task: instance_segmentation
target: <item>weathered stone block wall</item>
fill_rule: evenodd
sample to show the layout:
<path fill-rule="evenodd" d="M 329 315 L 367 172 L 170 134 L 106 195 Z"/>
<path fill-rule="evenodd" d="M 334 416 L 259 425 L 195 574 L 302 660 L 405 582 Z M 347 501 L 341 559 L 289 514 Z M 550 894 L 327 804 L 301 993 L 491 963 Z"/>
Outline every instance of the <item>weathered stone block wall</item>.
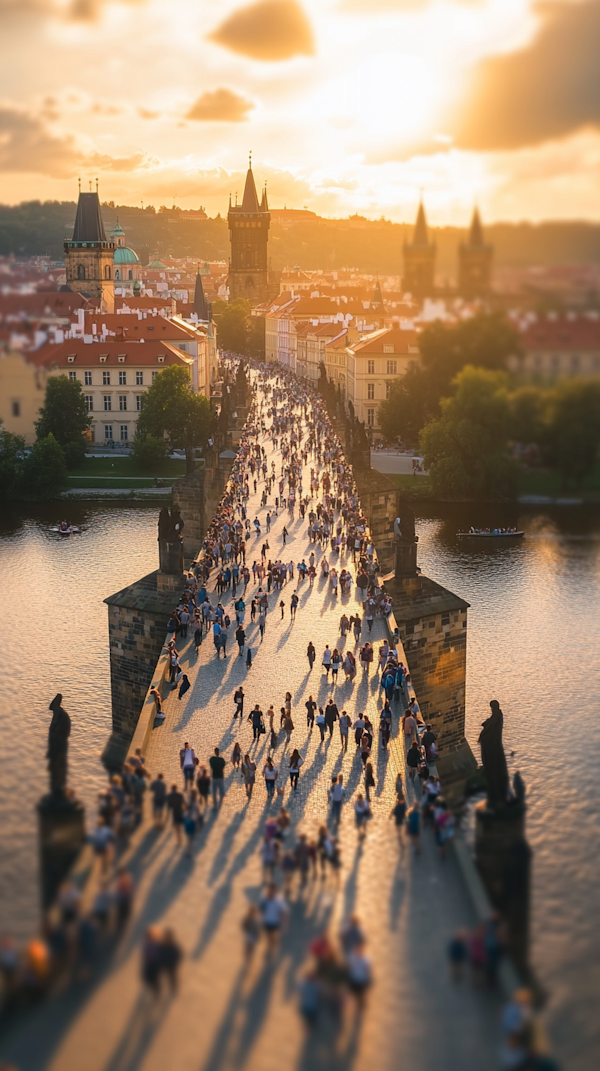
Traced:
<path fill-rule="evenodd" d="M 355 470 L 355 478 L 362 508 L 367 518 L 382 569 L 385 573 L 394 567 L 394 535 L 393 530 L 394 522 L 399 513 L 398 490 L 386 476 L 373 469 Z"/>
<path fill-rule="evenodd" d="M 164 647 L 168 618 L 180 591 L 160 590 L 160 574 L 156 571 L 106 600 L 108 607 L 113 732 L 103 757 L 108 765 L 122 761 L 133 733 L 159 658 Z"/>
<path fill-rule="evenodd" d="M 439 750 L 445 754 L 459 750 L 464 744 L 466 665 L 467 612 L 463 610 L 433 616 L 405 625 L 401 632 L 410 667 L 411 677 L 424 719 L 431 723 L 438 737 Z"/>
<path fill-rule="evenodd" d="M 231 457 L 210 458 L 210 463 L 175 481 L 173 485 L 173 504 L 179 508 L 184 523 L 183 538 L 184 559 L 188 563 L 196 557 L 209 524 L 217 509 L 235 459 L 233 452 Z"/>

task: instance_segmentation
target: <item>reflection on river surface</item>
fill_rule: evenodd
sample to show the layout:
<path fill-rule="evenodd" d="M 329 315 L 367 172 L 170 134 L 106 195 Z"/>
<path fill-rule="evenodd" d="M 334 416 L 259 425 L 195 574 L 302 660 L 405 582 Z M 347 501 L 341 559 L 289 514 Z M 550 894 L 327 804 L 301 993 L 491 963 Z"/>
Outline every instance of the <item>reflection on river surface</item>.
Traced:
<path fill-rule="evenodd" d="M 596 921 L 596 889 L 600 869 L 596 848 L 600 831 L 600 732 L 597 709 L 600 692 L 600 623 L 597 610 L 600 584 L 600 514 L 581 510 L 542 512 L 487 508 L 448 507 L 418 520 L 419 560 L 424 572 L 469 601 L 467 735 L 477 755 L 476 739 L 491 698 L 498 698 L 506 715 L 505 741 L 511 772 L 519 768 L 528 786 L 528 835 L 534 849 L 533 932 L 534 961 L 541 983 L 550 990 L 552 1031 L 558 1052 L 571 1071 L 587 1071 L 600 1048 L 600 1027 L 595 1009 L 600 986 L 600 938 Z M 110 688 L 105 597 L 156 567 L 156 508 L 69 505 L 70 520 L 85 527 L 84 534 L 63 539 L 47 530 L 61 521 L 60 507 L 47 507 L 23 518 L 5 518 L 0 534 L 4 605 L 0 633 L 5 659 L 4 706 L 0 723 L 2 843 L 0 890 L 4 928 L 23 938 L 37 918 L 35 801 L 47 785 L 44 755 L 51 697 L 60 690 L 73 721 L 70 758 L 73 783 L 90 809 L 104 780 L 98 756 L 110 730 Z M 517 525 L 527 536 L 519 542 L 456 541 L 455 532 L 469 526 Z"/>

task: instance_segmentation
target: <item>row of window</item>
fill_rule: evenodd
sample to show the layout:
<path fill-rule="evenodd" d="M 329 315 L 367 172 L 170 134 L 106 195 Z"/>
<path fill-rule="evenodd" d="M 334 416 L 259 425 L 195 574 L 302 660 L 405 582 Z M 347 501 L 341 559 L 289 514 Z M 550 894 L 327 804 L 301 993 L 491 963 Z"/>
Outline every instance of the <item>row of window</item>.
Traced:
<path fill-rule="evenodd" d="M 80 263 L 77 267 L 77 278 L 80 280 L 86 280 L 86 269 L 84 265 Z M 111 279 L 111 269 L 109 265 L 105 265 L 104 270 L 104 277 L 107 281 Z M 94 279 L 95 275 L 92 268 L 89 275 L 89 279 Z M 119 279 L 119 271 L 117 270 L 115 278 Z M 131 271 L 129 273 L 129 278 L 133 277 Z"/>
<path fill-rule="evenodd" d="M 102 370 L 102 385 L 105 386 L 111 385 L 111 372 L 109 368 L 108 370 Z M 127 385 L 127 370 L 118 370 L 118 385 L 123 386 Z M 93 386 L 92 371 L 84 370 L 84 386 Z M 135 385 L 138 386 L 144 385 L 144 375 L 143 371 L 135 371 Z M 69 380 L 76 381 L 78 377 L 75 370 L 69 370 Z M 151 374 L 153 382 L 158 372 L 154 370 Z"/>
<path fill-rule="evenodd" d="M 533 367 L 538 370 L 542 370 L 549 366 L 552 371 L 558 372 L 563 368 L 568 367 L 572 373 L 576 373 L 580 371 L 582 367 L 582 361 L 580 355 L 573 355 L 563 359 L 558 355 L 553 355 L 549 361 L 542 355 L 539 354 L 532 357 L 528 355 L 528 361 L 533 363 Z M 595 371 L 600 371 L 600 358 L 597 354 L 591 359 L 590 366 Z"/>
<path fill-rule="evenodd" d="M 376 384 L 370 381 L 367 385 L 367 400 L 375 400 L 375 390 Z M 389 397 L 392 384 L 392 381 L 385 381 L 386 400 Z"/>
<path fill-rule="evenodd" d="M 114 427 L 111 423 L 104 425 L 104 439 L 108 442 L 114 440 Z M 124 424 L 120 426 L 120 442 L 127 442 L 129 437 L 128 432 L 128 425 Z"/>
<path fill-rule="evenodd" d="M 118 406 L 120 411 L 128 411 L 128 395 L 118 395 Z M 106 412 L 112 411 L 112 395 L 103 395 L 103 410 Z M 87 412 L 92 412 L 94 409 L 94 395 L 84 395 Z M 142 407 L 142 395 L 135 395 L 135 407 L 136 411 L 140 411 Z"/>
<path fill-rule="evenodd" d="M 397 374 L 397 360 L 386 360 L 386 374 L 391 375 Z M 367 375 L 375 375 L 375 359 L 367 359 Z"/>

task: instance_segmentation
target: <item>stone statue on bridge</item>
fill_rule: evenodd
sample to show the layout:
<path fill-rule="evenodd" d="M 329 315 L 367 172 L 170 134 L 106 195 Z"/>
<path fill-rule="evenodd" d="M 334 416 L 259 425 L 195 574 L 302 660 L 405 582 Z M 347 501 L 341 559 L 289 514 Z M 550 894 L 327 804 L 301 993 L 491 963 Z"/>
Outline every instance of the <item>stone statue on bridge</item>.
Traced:
<path fill-rule="evenodd" d="M 50 790 L 54 797 L 64 797 L 67 779 L 67 763 L 68 741 L 71 730 L 71 719 L 62 706 L 62 696 L 59 692 L 52 701 L 49 707 L 53 714 L 49 729 L 47 758 L 50 777 Z"/>
<path fill-rule="evenodd" d="M 184 524 L 177 506 L 170 510 L 165 507 L 160 510 L 158 525 L 159 559 L 160 571 L 165 574 L 182 575 L 183 571 L 183 552 L 182 533 Z"/>
<path fill-rule="evenodd" d="M 507 804 L 509 782 L 507 765 L 502 741 L 503 727 L 503 713 L 497 700 L 492 700 L 490 704 L 491 716 L 482 723 L 482 730 L 479 737 L 480 748 L 487 788 L 487 799 L 488 807 L 492 810 L 504 808 Z"/>

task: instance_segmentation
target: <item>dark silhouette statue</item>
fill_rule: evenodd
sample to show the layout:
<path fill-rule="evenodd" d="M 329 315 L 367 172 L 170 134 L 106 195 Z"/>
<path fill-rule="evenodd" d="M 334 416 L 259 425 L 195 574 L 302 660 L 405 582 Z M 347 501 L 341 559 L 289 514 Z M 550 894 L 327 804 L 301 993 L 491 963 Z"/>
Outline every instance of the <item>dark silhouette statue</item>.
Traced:
<path fill-rule="evenodd" d="M 50 785 L 51 793 L 55 796 L 64 796 L 67 782 L 67 762 L 68 740 L 71 730 L 71 719 L 62 706 L 62 694 L 57 694 L 48 708 L 54 713 L 49 727 L 47 756 L 50 778 Z"/>
<path fill-rule="evenodd" d="M 180 515 L 179 509 L 175 507 L 170 511 L 165 507 L 160 510 L 158 524 L 158 542 L 173 543 L 181 539 L 181 535 L 184 525 Z"/>
<path fill-rule="evenodd" d="M 507 803 L 508 787 L 509 783 L 507 765 L 502 741 L 503 725 L 503 714 L 497 701 L 493 699 L 490 703 L 491 716 L 482 723 L 482 730 L 479 737 L 482 761 L 487 787 L 487 799 L 488 805 L 492 810 L 505 807 Z"/>
<path fill-rule="evenodd" d="M 415 513 L 405 499 L 398 502 L 400 508 L 399 513 L 394 522 L 394 537 L 396 542 L 414 543 L 416 541 L 415 530 Z"/>

